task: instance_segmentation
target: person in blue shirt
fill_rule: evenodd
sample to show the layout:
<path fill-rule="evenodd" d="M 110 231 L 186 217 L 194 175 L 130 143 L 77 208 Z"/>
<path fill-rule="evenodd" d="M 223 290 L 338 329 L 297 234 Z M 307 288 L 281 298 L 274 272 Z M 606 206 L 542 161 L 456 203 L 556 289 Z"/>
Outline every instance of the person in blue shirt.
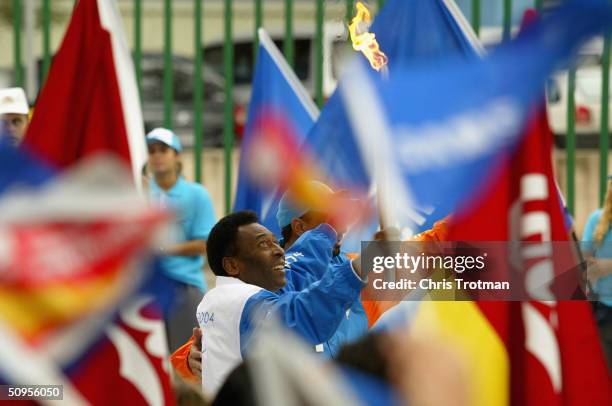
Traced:
<path fill-rule="evenodd" d="M 168 278 L 169 288 L 173 290 L 174 303 L 165 317 L 169 347 L 171 351 L 175 350 L 191 336 L 193 326 L 198 324 L 194 315 L 198 304 L 206 290 L 206 284 L 203 271 L 206 241 L 216 219 L 211 199 L 207 190 L 199 184 L 187 181 L 180 174 L 180 155 L 182 148 L 179 139 L 172 131 L 162 128 L 156 128 L 147 134 L 146 138 L 149 152 L 148 169 L 153 176 L 149 183 L 149 195 L 152 202 L 157 203 L 174 211 L 176 218 L 176 236 L 174 243 L 161 247 L 161 266 L 164 273 Z"/>
<path fill-rule="evenodd" d="M 210 266 L 216 277 L 216 286 L 207 293 L 198 307 L 197 316 L 202 332 L 202 382 L 204 393 L 213 396 L 232 369 L 242 361 L 249 345 L 249 340 L 259 320 L 274 313 L 284 326 L 293 330 L 312 345 L 328 341 L 334 334 L 345 315 L 345 310 L 358 298 L 365 283 L 360 277 L 361 267 L 359 258 L 344 263 L 335 268 L 333 272 L 327 272 L 337 238 L 335 230 L 329 224 L 323 224 L 304 233 L 296 243 L 301 239 L 312 239 L 312 255 L 317 255 L 323 276 L 318 280 L 301 291 L 283 290 L 288 280 L 285 265 L 285 253 L 273 233 L 259 223 L 255 212 L 241 211 L 226 216 L 214 226 L 209 236 L 207 254 Z"/>
<path fill-rule="evenodd" d="M 312 247 L 318 243 L 314 234 L 311 238 L 299 238 L 305 233 L 328 221 L 328 214 L 318 211 L 298 202 L 294 197 L 292 191 L 288 189 L 281 198 L 277 214 L 277 219 L 283 238 L 283 246 L 286 251 L 287 271 L 288 282 L 285 289 L 301 290 L 322 278 L 326 271 L 341 266 L 350 260 L 345 253 L 341 252 L 341 241 L 344 230 L 339 230 L 338 239 L 334 245 L 328 269 L 321 262 L 322 258 L 316 255 L 316 250 Z M 332 337 L 328 341 L 315 345 L 315 351 L 319 352 L 324 358 L 335 358 L 344 344 L 354 342 L 361 338 L 368 330 L 368 319 L 360 299 L 358 298 L 345 309 L 345 316 Z M 328 185 L 317 181 L 310 181 L 307 185 L 310 195 L 329 196 L 335 193 Z"/>
<path fill-rule="evenodd" d="M 587 277 L 594 283 L 594 292 L 597 296 L 598 300 L 595 306 L 595 314 L 607 359 L 609 368 L 612 372 L 612 231 L 611 227 L 612 215 L 612 176 L 608 176 L 608 182 L 606 195 L 603 207 L 593 212 L 588 219 L 584 229 L 582 249 L 592 266 L 589 266 Z"/>

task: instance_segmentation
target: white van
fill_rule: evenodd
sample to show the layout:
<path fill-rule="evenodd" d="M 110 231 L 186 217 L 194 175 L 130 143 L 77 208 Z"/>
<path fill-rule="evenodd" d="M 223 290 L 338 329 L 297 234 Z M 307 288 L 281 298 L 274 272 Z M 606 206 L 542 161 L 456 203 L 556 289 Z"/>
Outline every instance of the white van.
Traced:
<path fill-rule="evenodd" d="M 599 146 L 599 138 L 601 114 L 602 80 L 602 71 L 603 37 L 597 37 L 581 48 L 576 65 L 575 88 L 574 94 L 575 108 L 574 114 L 575 120 L 575 132 L 577 136 L 577 147 L 594 147 Z M 568 71 L 557 72 L 550 80 L 547 85 L 548 118 L 558 146 L 564 146 L 567 127 Z M 612 109 L 608 109 L 608 124 L 612 135 Z M 612 97 L 612 91 L 609 91 L 608 102 Z M 612 85 L 608 86 L 612 89 Z"/>
<path fill-rule="evenodd" d="M 576 146 L 580 148 L 597 148 L 599 144 L 599 137 L 601 118 L 601 111 L 603 55 L 603 39 L 601 36 L 593 39 L 582 47 L 579 51 L 575 62 L 576 68 L 574 97 L 575 107 L 574 111 L 576 142 Z M 562 148 L 566 147 L 567 121 L 567 107 L 569 91 L 568 86 L 568 70 L 566 69 L 554 73 L 547 81 L 546 88 L 547 113 L 549 125 L 555 137 L 555 145 Z M 487 48 L 495 46 L 501 39 L 501 29 L 489 29 L 481 39 Z M 612 109 L 608 109 L 608 122 L 609 130 L 612 140 Z M 609 85 L 608 104 L 612 99 L 612 81 Z M 608 69 L 612 78 L 612 67 Z"/>

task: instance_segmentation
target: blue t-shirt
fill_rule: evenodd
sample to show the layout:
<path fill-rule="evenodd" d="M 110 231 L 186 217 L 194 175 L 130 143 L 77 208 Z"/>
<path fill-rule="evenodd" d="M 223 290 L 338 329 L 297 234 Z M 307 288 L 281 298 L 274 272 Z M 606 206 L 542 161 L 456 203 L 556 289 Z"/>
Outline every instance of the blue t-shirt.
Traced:
<path fill-rule="evenodd" d="M 211 198 L 207 190 L 199 184 L 187 181 L 183 177 L 179 177 L 175 185 L 168 191 L 163 190 L 152 180 L 150 184 L 150 194 L 153 202 L 157 202 L 166 207 L 172 208 L 175 212 L 178 232 L 177 242 L 182 242 L 194 240 L 206 240 L 213 226 L 217 222 Z M 161 266 L 167 276 L 182 283 L 196 286 L 204 292 L 207 288 L 203 273 L 204 257 L 199 255 L 197 256 L 166 256 L 162 258 Z"/>
<path fill-rule="evenodd" d="M 605 235 L 601 244 L 597 244 L 593 242 L 594 233 L 602 213 L 601 208 L 591 214 L 585 226 L 583 234 L 583 242 L 582 246 L 585 251 L 593 251 L 596 258 L 612 258 L 612 232 L 609 228 Z M 598 279 L 594 287 L 595 292 L 599 295 L 601 302 L 608 306 L 612 306 L 612 275 L 608 275 Z"/>

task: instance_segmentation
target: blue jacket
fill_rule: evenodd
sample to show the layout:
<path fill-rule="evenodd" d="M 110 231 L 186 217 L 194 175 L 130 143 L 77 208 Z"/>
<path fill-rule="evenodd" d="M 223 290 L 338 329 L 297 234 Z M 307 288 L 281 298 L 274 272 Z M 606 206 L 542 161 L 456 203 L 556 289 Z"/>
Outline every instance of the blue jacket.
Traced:
<path fill-rule="evenodd" d="M 318 228 L 302 235 L 286 252 L 287 285 L 284 289 L 291 289 L 297 291 L 305 289 L 313 283 L 319 280 L 328 272 L 338 272 L 339 268 L 351 263 L 349 259 L 344 253 L 329 259 L 335 240 L 330 246 L 327 242 L 325 237 Z M 343 344 L 356 341 L 368 331 L 368 319 L 360 299 L 356 298 L 345 310 L 345 315 L 340 324 L 331 338 L 322 343 L 323 347 L 323 356 L 327 358 L 336 357 Z M 328 267 L 324 266 L 327 261 Z"/>
<path fill-rule="evenodd" d="M 304 250 L 304 255 L 315 260 L 307 264 L 312 272 L 322 276 L 315 281 L 313 277 L 293 279 L 292 271 L 299 269 L 299 275 L 306 275 L 305 265 L 307 261 L 303 261 L 298 265 L 293 265 L 291 269 L 287 269 L 287 285 L 278 292 L 262 290 L 249 298 L 245 304 L 240 320 L 240 345 L 243 356 L 253 327 L 252 320 L 275 313 L 283 324 L 296 332 L 310 344 L 315 345 L 329 341 L 336 333 L 340 325 L 346 318 L 346 312 L 359 298 L 360 293 L 365 284 L 355 273 L 350 262 L 346 259 L 328 271 L 332 257 L 332 248 L 336 240 L 336 233 L 329 225 L 323 224 L 318 227 L 305 233 L 302 237 L 308 242 L 309 251 Z M 313 283 L 305 285 L 303 289 L 296 288 L 305 284 L 307 280 L 313 280 Z"/>

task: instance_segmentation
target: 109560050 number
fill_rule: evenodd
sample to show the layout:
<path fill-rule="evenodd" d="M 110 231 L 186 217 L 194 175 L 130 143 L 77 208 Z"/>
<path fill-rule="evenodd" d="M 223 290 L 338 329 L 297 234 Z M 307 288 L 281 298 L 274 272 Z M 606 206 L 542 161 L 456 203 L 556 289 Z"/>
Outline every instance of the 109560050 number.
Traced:
<path fill-rule="evenodd" d="M 63 385 L 0 385 L 0 400 L 63 400 Z"/>

